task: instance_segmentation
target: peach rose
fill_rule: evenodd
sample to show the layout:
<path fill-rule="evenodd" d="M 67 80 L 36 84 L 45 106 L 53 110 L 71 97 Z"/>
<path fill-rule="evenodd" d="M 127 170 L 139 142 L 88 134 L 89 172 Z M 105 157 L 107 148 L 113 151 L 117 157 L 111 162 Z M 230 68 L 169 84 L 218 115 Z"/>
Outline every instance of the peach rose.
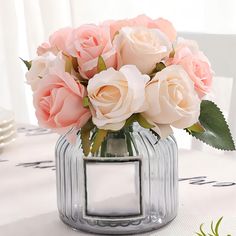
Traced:
<path fill-rule="evenodd" d="M 32 61 L 30 70 L 26 73 L 26 76 L 27 82 L 31 87 L 32 91 L 36 90 L 40 81 L 49 71 L 50 67 L 54 64 L 56 57 L 53 53 L 49 52 L 48 52 L 43 55 L 37 57 L 33 60 Z"/>
<path fill-rule="evenodd" d="M 39 85 L 33 95 L 34 101 L 34 106 L 36 110 L 36 114 L 39 124 L 44 127 L 50 128 L 55 130 L 59 133 L 64 133 L 73 127 L 79 128 L 83 126 L 88 120 L 91 116 L 89 109 L 83 107 L 82 101 L 83 97 L 87 95 L 85 87 L 75 81 L 76 78 L 68 73 L 61 70 L 63 69 L 60 65 L 60 69 L 56 67 L 51 69 L 49 74 L 48 74 L 41 80 Z"/>
<path fill-rule="evenodd" d="M 201 98 L 209 92 L 211 87 L 213 74 L 210 64 L 206 56 L 200 51 L 196 42 L 191 40 L 187 40 L 180 38 L 179 38 L 175 47 L 175 53 L 174 57 L 167 60 L 167 64 L 170 65 L 174 64 L 181 65 L 182 65 L 185 70 L 188 74 L 192 81 L 194 82 L 195 88 L 200 98 Z"/>
<path fill-rule="evenodd" d="M 116 53 L 115 49 L 112 44 L 110 34 L 109 27 L 105 26 L 98 26 L 91 24 L 83 25 L 73 31 L 67 43 L 67 50 L 72 56 L 77 57 L 80 72 L 83 77 L 88 79 L 94 76 L 97 72 L 97 68 L 98 56 L 102 56 L 106 64 L 107 68 L 112 67 L 116 68 Z"/>
<path fill-rule="evenodd" d="M 51 52 L 56 55 L 59 51 L 63 51 L 63 52 L 67 53 L 66 47 L 66 43 L 67 39 L 72 31 L 72 28 L 68 27 L 60 29 L 52 34 L 49 38 L 49 43 L 47 42 L 45 42 L 40 45 L 37 50 L 37 54 L 40 55 L 50 51 Z"/>
<path fill-rule="evenodd" d="M 127 118 L 128 118 L 134 113 L 141 112 L 145 110 L 145 85 L 150 78 L 146 75 L 141 74 L 139 70 L 133 65 L 128 65 L 121 67 L 119 72 L 112 68 L 110 68 L 97 74 L 91 79 L 89 81 L 87 89 L 89 99 L 92 105 L 91 110 L 92 108 L 93 123 L 98 127 L 102 129 L 117 130 L 121 129 L 124 125 Z"/>
<path fill-rule="evenodd" d="M 194 89 L 194 83 L 190 80 L 188 75 L 182 67 L 178 65 L 173 65 L 168 67 L 157 73 L 151 81 L 147 84 L 146 89 L 146 97 L 148 105 L 148 109 L 142 113 L 145 118 L 150 121 L 160 125 L 167 125 L 172 126 L 178 128 L 184 128 L 188 127 L 197 122 L 200 112 L 200 100 L 197 95 Z"/>
<path fill-rule="evenodd" d="M 133 64 L 137 66 L 137 67 L 142 73 L 147 74 L 151 73 L 155 67 L 156 63 L 158 63 L 167 56 L 168 56 L 171 50 L 171 44 L 167 37 L 158 29 L 150 29 L 142 27 L 125 27 L 120 30 L 119 34 L 115 36 L 114 43 L 117 50 L 118 60 L 118 69 L 123 65 L 129 64 Z"/>
<path fill-rule="evenodd" d="M 116 33 L 122 29 L 120 28 L 126 27 L 130 27 L 137 26 L 141 27 L 154 28 L 158 29 L 164 33 L 169 39 L 172 43 L 176 38 L 176 34 L 177 35 L 176 31 L 173 26 L 169 21 L 162 18 L 159 18 L 154 20 L 145 15 L 140 15 L 136 17 L 131 19 L 127 19 L 115 21 L 106 21 L 102 24 L 109 25 L 110 27 L 111 37 L 113 38 Z"/>

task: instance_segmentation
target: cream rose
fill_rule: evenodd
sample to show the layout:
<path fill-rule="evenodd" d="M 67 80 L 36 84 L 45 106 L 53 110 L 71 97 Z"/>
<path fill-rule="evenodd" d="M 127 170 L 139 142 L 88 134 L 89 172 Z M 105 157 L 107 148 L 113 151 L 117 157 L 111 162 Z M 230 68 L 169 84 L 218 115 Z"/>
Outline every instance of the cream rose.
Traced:
<path fill-rule="evenodd" d="M 117 50 L 118 54 L 118 69 L 123 65 L 128 64 L 132 64 L 136 65 L 139 70 L 144 74 L 148 74 L 154 69 L 155 65 L 167 56 L 168 56 L 171 50 L 171 44 L 168 38 L 160 30 L 156 29 L 150 29 L 142 27 L 125 27 L 120 30 L 118 35 L 114 38 L 114 44 Z"/>
<path fill-rule="evenodd" d="M 36 90 L 41 79 L 49 72 L 49 68 L 54 64 L 56 57 L 53 53 L 49 52 L 48 52 L 44 54 L 35 58 L 36 59 L 32 60 L 32 64 L 30 69 L 26 74 L 27 83 L 30 85 L 31 85 L 32 90 L 34 91 Z"/>
<path fill-rule="evenodd" d="M 150 79 L 148 75 L 142 75 L 135 65 L 127 65 L 122 67 L 117 72 L 114 68 L 110 68 L 97 74 L 92 78 L 89 81 L 87 89 L 88 91 L 88 96 L 92 106 L 91 107 L 93 119 L 93 123 L 98 127 L 102 129 L 117 130 L 121 129 L 124 125 L 127 118 L 128 118 L 134 113 L 141 112 L 145 110 L 145 85 Z"/>
<path fill-rule="evenodd" d="M 194 89 L 194 83 L 190 80 L 188 75 L 185 71 L 182 66 L 177 65 L 173 65 L 168 67 L 157 73 L 153 79 L 147 84 L 146 89 L 146 97 L 149 108 L 142 114 L 146 119 L 162 126 L 167 125 L 172 126 L 178 128 L 184 128 L 188 127 L 197 122 L 200 112 L 200 100 L 197 95 Z"/>

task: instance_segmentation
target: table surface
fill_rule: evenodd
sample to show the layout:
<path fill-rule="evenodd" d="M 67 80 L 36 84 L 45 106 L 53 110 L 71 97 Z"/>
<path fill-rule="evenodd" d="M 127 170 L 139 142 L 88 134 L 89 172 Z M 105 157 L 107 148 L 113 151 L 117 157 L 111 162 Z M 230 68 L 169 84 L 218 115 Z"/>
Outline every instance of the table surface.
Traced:
<path fill-rule="evenodd" d="M 90 235 L 82 232 L 75 232 L 61 222 L 58 217 L 56 202 L 56 188 L 55 177 L 54 148 L 58 135 L 53 133 L 43 134 L 48 132 L 36 129 L 36 132 L 32 132 L 28 127 L 24 127 L 18 135 L 17 140 L 2 151 L 0 155 L 0 236 L 63 236 Z M 211 221 L 216 221 L 222 216 L 224 217 L 220 228 L 220 236 L 224 236 L 228 234 L 236 235 L 236 154 L 214 153 L 185 150 L 179 150 L 179 213 L 175 220 L 168 225 L 157 231 L 141 235 L 174 236 L 193 236 L 198 231 L 201 223 L 205 223 L 205 227 L 208 231 Z M 30 162 L 37 162 L 39 163 L 27 164 Z M 44 163 L 41 161 L 49 161 Z"/>

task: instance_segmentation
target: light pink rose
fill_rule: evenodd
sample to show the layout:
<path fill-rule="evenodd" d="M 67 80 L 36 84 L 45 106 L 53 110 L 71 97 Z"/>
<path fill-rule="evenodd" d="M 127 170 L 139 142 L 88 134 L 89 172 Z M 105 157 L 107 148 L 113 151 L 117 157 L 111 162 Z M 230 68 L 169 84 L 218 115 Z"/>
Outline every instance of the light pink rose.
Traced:
<path fill-rule="evenodd" d="M 206 56 L 200 51 L 196 42 L 191 40 L 187 40 L 180 38 L 177 43 L 175 47 L 175 53 L 174 57 L 167 60 L 167 65 L 175 64 L 180 65 L 182 65 L 185 70 L 188 74 L 191 79 L 194 83 L 195 89 L 197 92 L 200 98 L 201 98 L 209 92 L 211 87 L 212 82 L 212 78 L 213 72 L 211 68 L 210 64 Z"/>
<path fill-rule="evenodd" d="M 170 21 L 160 18 L 154 20 L 145 15 L 140 15 L 136 17 L 131 19 L 127 19 L 115 21 L 107 21 L 102 24 L 109 25 L 110 27 L 111 37 L 113 38 L 114 36 L 121 28 L 129 26 L 130 27 L 137 26 L 141 27 L 154 28 L 158 29 L 164 33 L 169 39 L 169 40 L 173 42 L 176 38 L 177 33 Z"/>
<path fill-rule="evenodd" d="M 80 128 L 87 122 L 91 115 L 89 109 L 83 107 L 82 101 L 83 97 L 87 94 L 85 87 L 75 81 L 76 78 L 72 75 L 59 69 L 54 69 L 41 80 L 33 96 L 34 100 L 34 106 L 36 110 L 36 114 L 39 124 L 44 127 L 50 128 L 60 133 L 64 133 L 68 131 L 72 127 Z"/>
<path fill-rule="evenodd" d="M 37 54 L 40 55 L 50 51 L 51 52 L 56 55 L 59 51 L 63 51 L 63 52 L 67 53 L 66 48 L 66 43 L 67 39 L 72 31 L 72 28 L 68 27 L 66 28 L 64 28 L 60 29 L 52 34 L 49 38 L 49 42 L 45 42 L 40 45 L 37 50 Z"/>
<path fill-rule="evenodd" d="M 94 76 L 97 72 L 97 68 L 98 56 L 102 56 L 106 64 L 107 68 L 112 67 L 116 68 L 117 61 L 115 48 L 113 47 L 110 35 L 109 27 L 105 26 L 99 26 L 91 24 L 86 24 L 88 25 L 83 25 L 73 31 L 67 43 L 67 50 L 73 57 L 77 57 L 80 72 L 83 77 L 88 79 Z"/>
<path fill-rule="evenodd" d="M 156 28 L 160 30 L 164 33 L 165 33 L 167 37 L 168 37 L 171 42 L 172 42 L 176 40 L 177 33 L 171 22 L 163 18 L 159 18 L 155 20 L 154 21 L 149 23 L 148 27 L 151 28 Z"/>

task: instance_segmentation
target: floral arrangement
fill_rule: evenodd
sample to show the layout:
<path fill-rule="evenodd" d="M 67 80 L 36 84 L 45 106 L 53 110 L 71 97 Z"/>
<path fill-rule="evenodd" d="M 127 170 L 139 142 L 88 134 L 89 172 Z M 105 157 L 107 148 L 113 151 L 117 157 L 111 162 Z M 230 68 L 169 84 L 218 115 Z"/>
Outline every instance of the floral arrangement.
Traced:
<path fill-rule="evenodd" d="M 91 24 L 83 25 L 77 28 L 64 28 L 57 31 L 49 37 L 49 42 L 45 42 L 37 48 L 38 56 L 31 61 L 24 61 L 28 68 L 26 78 L 33 91 L 33 100 L 37 118 L 41 126 L 53 129 L 60 133 L 64 133 L 72 129 L 81 131 L 82 144 L 85 155 L 96 152 L 108 132 L 116 131 L 137 121 L 144 128 L 151 129 L 163 139 L 173 132 L 171 127 L 184 129 L 191 135 L 216 148 L 224 150 L 236 150 L 227 124 L 219 108 L 212 102 L 203 98 L 209 93 L 211 88 L 213 71 L 207 58 L 199 48 L 197 42 L 177 37 L 176 31 L 170 22 L 161 18 L 154 20 L 144 15 L 135 18 L 115 21 L 106 21 L 99 25 Z M 91 140 L 89 134 L 92 129 L 96 129 L 96 136 Z"/>

